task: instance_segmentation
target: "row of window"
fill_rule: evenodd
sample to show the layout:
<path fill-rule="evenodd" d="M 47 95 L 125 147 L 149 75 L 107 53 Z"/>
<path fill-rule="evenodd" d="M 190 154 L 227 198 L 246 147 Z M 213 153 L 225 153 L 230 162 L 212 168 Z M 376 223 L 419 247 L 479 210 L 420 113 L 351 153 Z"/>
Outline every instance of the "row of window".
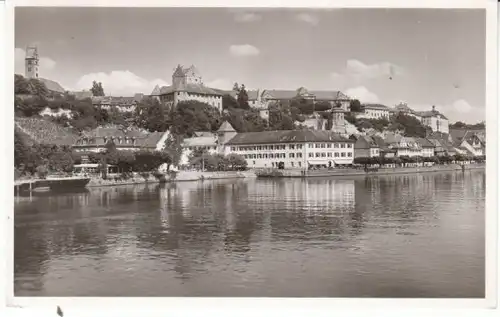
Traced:
<path fill-rule="evenodd" d="M 312 152 L 307 154 L 310 158 L 317 157 L 315 158 L 324 157 L 332 157 L 332 152 L 327 152 L 329 153 L 323 152 L 318 152 L 314 153 Z M 333 152 L 333 157 L 352 157 L 352 152 L 340 152 L 342 153 L 335 152 L 334 154 Z"/>
<path fill-rule="evenodd" d="M 216 146 L 189 146 L 186 148 L 192 151 L 195 150 L 204 150 L 208 151 L 212 150 L 216 150 Z"/>
<path fill-rule="evenodd" d="M 332 143 L 316 143 L 314 144 L 309 144 L 308 148 L 332 148 Z M 333 148 L 352 148 L 354 144 L 350 143 L 334 143 L 333 146 Z"/>
<path fill-rule="evenodd" d="M 231 151 L 250 151 L 271 150 L 286 150 L 286 145 L 264 145 L 260 146 L 247 146 L 231 147 Z M 287 148 L 292 150 L 296 149 L 298 150 L 303 148 L 303 144 L 289 144 Z"/>
<path fill-rule="evenodd" d="M 274 153 L 276 154 L 270 153 L 265 153 L 263 154 L 245 154 L 242 156 L 246 159 L 259 159 L 278 158 L 286 158 L 286 153 Z M 298 152 L 300 153 L 289 153 L 288 157 L 291 158 L 302 158 L 302 153 Z"/>

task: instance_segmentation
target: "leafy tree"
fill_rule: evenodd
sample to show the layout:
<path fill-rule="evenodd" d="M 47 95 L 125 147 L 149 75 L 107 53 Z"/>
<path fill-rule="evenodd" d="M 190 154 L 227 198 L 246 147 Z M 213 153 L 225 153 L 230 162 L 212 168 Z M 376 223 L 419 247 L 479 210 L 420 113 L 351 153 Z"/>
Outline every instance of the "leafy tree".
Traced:
<path fill-rule="evenodd" d="M 167 131 L 169 127 L 169 119 L 165 109 L 156 98 L 148 97 L 142 99 L 135 109 L 135 124 L 139 127 L 147 130 L 151 132 L 160 132 Z"/>
<path fill-rule="evenodd" d="M 298 98 L 291 101 L 290 106 L 289 104 L 290 108 L 296 107 L 295 108 L 299 109 L 300 113 L 305 115 L 309 115 L 313 114 L 315 110 L 315 106 L 313 101 L 311 100 L 306 99 L 302 98 Z"/>
<path fill-rule="evenodd" d="M 40 98 L 47 98 L 49 95 L 49 91 L 45 85 L 44 83 L 37 79 L 32 78 L 28 80 L 28 86 L 31 94 L 36 96 Z"/>
<path fill-rule="evenodd" d="M 245 85 L 241 85 L 241 86 L 238 92 L 237 99 L 238 104 L 240 109 L 249 109 L 250 107 L 248 101 L 248 95 L 246 90 Z"/>
<path fill-rule="evenodd" d="M 31 92 L 29 89 L 28 81 L 21 75 L 15 74 L 14 83 L 14 93 L 17 94 L 31 94 Z"/>
<path fill-rule="evenodd" d="M 237 82 L 235 82 L 233 86 L 233 89 L 231 90 L 238 92 L 239 92 L 240 88 Z"/>
<path fill-rule="evenodd" d="M 178 135 L 175 135 L 171 133 L 167 138 L 165 142 L 165 146 L 163 150 L 163 152 L 167 154 L 171 160 L 170 164 L 166 163 L 168 164 L 167 169 L 169 169 L 171 165 L 178 166 L 180 162 L 182 155 L 183 151 L 183 147 L 182 146 L 183 140 L 182 136 Z"/>
<path fill-rule="evenodd" d="M 222 96 L 222 108 L 225 109 L 239 108 L 239 104 L 237 100 L 233 97 L 230 95 L 226 94 Z"/>
<path fill-rule="evenodd" d="M 268 130 L 293 130 L 296 128 L 293 120 L 291 116 L 291 111 L 289 106 L 283 106 L 279 104 L 275 104 L 270 106 L 269 111 L 269 125 Z"/>
<path fill-rule="evenodd" d="M 355 116 L 352 112 L 351 112 L 344 114 L 344 119 L 350 123 L 356 125 L 357 121 L 356 117 Z"/>
<path fill-rule="evenodd" d="M 247 110 L 231 108 L 225 113 L 223 117 L 223 121 L 226 120 L 232 125 L 237 132 L 258 132 L 265 131 L 268 124 L 267 120 L 263 119 L 259 114 L 258 110 L 254 109 Z"/>
<path fill-rule="evenodd" d="M 361 104 L 359 100 L 358 99 L 354 99 L 350 101 L 350 111 L 353 112 L 360 112 L 362 111 L 361 106 Z"/>
<path fill-rule="evenodd" d="M 48 158 L 48 162 L 49 162 L 48 166 L 49 170 L 57 172 L 71 172 L 73 169 L 73 158 L 70 151 L 64 151 L 60 150 L 52 153 Z"/>
<path fill-rule="evenodd" d="M 172 119 L 171 132 L 175 134 L 190 137 L 193 135 L 195 131 L 210 131 L 215 132 L 220 127 L 222 117 L 218 109 L 208 104 L 201 102 L 192 100 L 190 101 L 185 101 L 179 102 L 172 114 Z"/>
<path fill-rule="evenodd" d="M 91 89 L 90 89 L 94 97 L 95 96 L 105 96 L 104 89 L 103 91 L 102 83 L 100 82 L 93 81 Z"/>
<path fill-rule="evenodd" d="M 325 111 L 329 110 L 333 108 L 331 104 L 329 102 L 325 101 L 323 101 L 316 103 L 314 106 L 315 111 Z"/>

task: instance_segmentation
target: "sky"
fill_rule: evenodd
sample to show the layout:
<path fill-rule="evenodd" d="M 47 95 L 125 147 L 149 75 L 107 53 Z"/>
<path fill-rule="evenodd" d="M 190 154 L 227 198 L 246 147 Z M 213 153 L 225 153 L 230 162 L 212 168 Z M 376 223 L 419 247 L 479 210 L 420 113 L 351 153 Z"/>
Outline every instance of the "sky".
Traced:
<path fill-rule="evenodd" d="M 430 110 L 433 104 L 453 122 L 458 120 L 473 123 L 485 120 L 485 57 L 486 19 L 484 9 L 316 9 L 157 8 L 18 8 L 15 12 L 15 72 L 24 75 L 24 58 L 26 45 L 37 45 L 40 57 L 40 77 L 56 80 L 67 90 L 89 89 L 93 80 L 102 82 L 106 95 L 129 96 L 139 92 L 149 94 L 156 85 L 170 85 L 173 69 L 179 64 L 187 66 L 194 64 L 200 72 L 206 85 L 214 88 L 231 89 L 235 81 L 251 89 L 295 89 L 302 87 L 312 90 L 339 90 L 366 103 L 381 103 L 391 107 L 403 100 L 416 110 Z"/>

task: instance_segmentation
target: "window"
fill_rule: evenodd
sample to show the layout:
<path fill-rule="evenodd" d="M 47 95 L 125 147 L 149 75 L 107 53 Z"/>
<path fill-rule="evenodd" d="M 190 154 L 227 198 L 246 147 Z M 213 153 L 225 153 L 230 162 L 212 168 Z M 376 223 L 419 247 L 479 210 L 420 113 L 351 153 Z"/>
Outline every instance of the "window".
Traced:
<path fill-rule="evenodd" d="M 302 149 L 302 144 L 297 144 L 296 147 L 298 149 Z"/>
<path fill-rule="evenodd" d="M 302 153 L 298 152 L 300 153 L 296 153 L 296 157 L 298 158 L 302 158 Z"/>
<path fill-rule="evenodd" d="M 334 155 L 334 157 L 339 157 L 339 153 L 337 152 L 335 152 Z"/>
<path fill-rule="evenodd" d="M 352 144 L 350 143 L 348 143 L 347 146 L 347 148 L 352 148 Z"/>
<path fill-rule="evenodd" d="M 318 152 L 316 152 L 315 155 L 315 157 L 320 157 L 320 153 Z"/>
<path fill-rule="evenodd" d="M 327 145 L 327 148 L 331 148 L 332 146 L 331 142 L 330 144 L 329 142 Z"/>
<path fill-rule="evenodd" d="M 328 157 L 332 157 L 332 153 L 330 152 L 326 153 L 328 154 Z"/>
<path fill-rule="evenodd" d="M 231 147 L 231 151 L 235 151 L 236 150 L 235 147 Z"/>
<path fill-rule="evenodd" d="M 321 145 L 321 148 L 325 148 L 326 146 L 325 142 L 324 144 L 323 142 Z"/>
<path fill-rule="evenodd" d="M 269 150 L 273 150 L 273 145 L 270 145 L 269 148 Z"/>
<path fill-rule="evenodd" d="M 313 148 L 315 146 L 312 144 L 308 144 L 309 149 L 310 148 Z"/>
<path fill-rule="evenodd" d="M 298 162 L 298 166 L 301 167 L 301 162 Z"/>
<path fill-rule="evenodd" d="M 322 152 L 321 155 L 321 157 L 326 157 L 326 153 Z"/>
<path fill-rule="evenodd" d="M 308 155 L 308 157 L 314 157 L 314 153 L 310 152 Z"/>
<path fill-rule="evenodd" d="M 294 144 L 290 144 L 289 147 L 289 149 L 295 149 L 295 145 Z"/>
<path fill-rule="evenodd" d="M 258 157 L 256 158 L 261 159 L 262 158 L 262 154 L 258 154 Z"/>
<path fill-rule="evenodd" d="M 294 156 L 294 153 L 289 153 L 289 158 L 294 158 L 295 154 Z"/>
<path fill-rule="evenodd" d="M 352 157 L 352 152 L 348 152 L 347 155 L 348 157 Z"/>
<path fill-rule="evenodd" d="M 344 153 L 343 151 L 341 154 L 341 157 L 345 157 L 346 155 L 345 151 Z"/>
<path fill-rule="evenodd" d="M 339 144 L 337 143 L 335 143 L 334 146 L 334 148 L 339 148 Z"/>
<path fill-rule="evenodd" d="M 343 142 L 341 145 L 341 148 L 345 148 L 345 144 Z"/>
<path fill-rule="evenodd" d="M 269 155 L 269 158 L 273 158 L 273 154 L 271 152 Z"/>
<path fill-rule="evenodd" d="M 253 161 L 253 165 L 255 165 L 255 161 Z"/>
<path fill-rule="evenodd" d="M 320 148 L 320 144 L 316 143 L 315 146 L 315 148 Z"/>
<path fill-rule="evenodd" d="M 292 161 L 291 163 L 291 167 L 294 167 L 294 163 Z"/>

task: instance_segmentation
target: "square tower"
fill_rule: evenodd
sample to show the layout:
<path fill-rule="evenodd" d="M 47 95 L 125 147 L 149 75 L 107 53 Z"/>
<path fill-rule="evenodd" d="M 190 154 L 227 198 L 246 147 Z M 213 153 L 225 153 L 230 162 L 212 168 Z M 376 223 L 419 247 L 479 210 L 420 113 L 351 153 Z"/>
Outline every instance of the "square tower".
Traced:
<path fill-rule="evenodd" d="M 37 50 L 37 47 L 27 47 L 26 51 L 25 62 L 25 77 L 28 78 L 33 78 L 38 79 L 39 75 L 39 58 Z"/>

